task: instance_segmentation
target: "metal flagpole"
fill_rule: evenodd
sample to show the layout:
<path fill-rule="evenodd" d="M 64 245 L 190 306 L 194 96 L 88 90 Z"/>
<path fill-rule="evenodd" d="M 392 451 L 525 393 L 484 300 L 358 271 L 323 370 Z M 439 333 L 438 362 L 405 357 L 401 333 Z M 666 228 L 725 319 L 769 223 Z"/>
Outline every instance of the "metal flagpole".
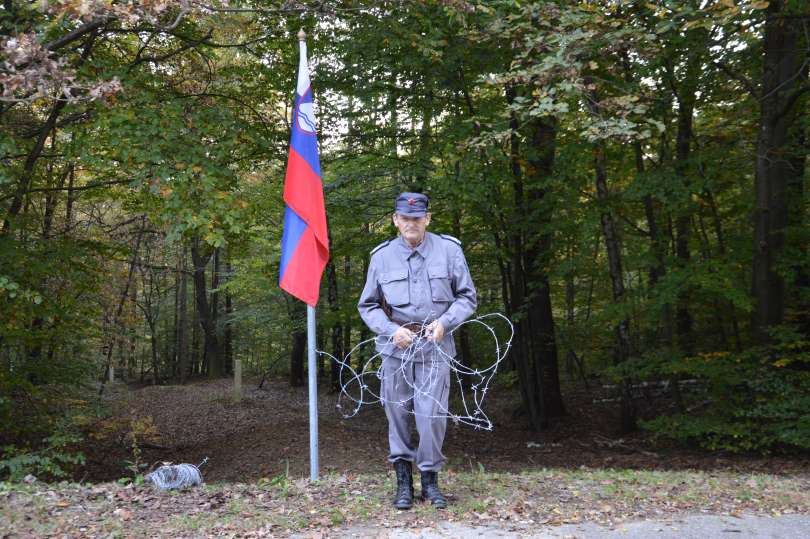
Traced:
<path fill-rule="evenodd" d="M 308 304 L 307 309 L 308 355 L 309 408 L 310 434 L 310 481 L 317 481 L 319 476 L 318 451 L 318 425 L 317 390 L 316 339 L 315 308 Z"/>
<path fill-rule="evenodd" d="M 316 343 L 316 332 L 315 309 L 312 305 L 307 305 L 307 332 L 308 354 L 308 378 L 309 400 L 310 444 L 310 481 L 317 481 L 319 476 L 318 455 L 318 437 L 317 388 Z M 296 90 L 302 99 L 308 88 L 302 86 L 302 74 L 306 77 L 307 87 L 309 82 L 308 68 L 306 62 L 306 34 L 302 28 L 298 33 L 300 54 L 299 61 L 299 75 Z"/>

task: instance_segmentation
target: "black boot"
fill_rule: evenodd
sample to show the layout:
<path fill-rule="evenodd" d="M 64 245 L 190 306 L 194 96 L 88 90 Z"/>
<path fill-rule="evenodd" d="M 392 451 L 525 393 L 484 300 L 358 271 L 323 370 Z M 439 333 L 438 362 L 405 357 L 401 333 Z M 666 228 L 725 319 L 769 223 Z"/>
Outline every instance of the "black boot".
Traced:
<path fill-rule="evenodd" d="M 394 468 L 396 473 L 397 485 L 397 491 L 393 503 L 394 507 L 401 510 L 408 509 L 412 507 L 414 491 L 413 487 L 412 470 L 411 462 L 400 459 L 394 462 Z"/>
<path fill-rule="evenodd" d="M 438 473 L 434 471 L 421 471 L 421 477 L 422 499 L 431 502 L 432 505 L 438 509 L 443 509 L 447 507 L 447 501 L 438 486 Z"/>

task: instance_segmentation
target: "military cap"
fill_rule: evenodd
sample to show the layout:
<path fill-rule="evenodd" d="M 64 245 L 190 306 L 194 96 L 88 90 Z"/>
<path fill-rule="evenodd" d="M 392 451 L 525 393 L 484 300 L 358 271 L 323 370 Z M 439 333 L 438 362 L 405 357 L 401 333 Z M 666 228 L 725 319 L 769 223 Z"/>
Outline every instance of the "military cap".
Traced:
<path fill-rule="evenodd" d="M 400 215 L 411 217 L 421 217 L 426 215 L 429 204 L 429 199 L 427 195 L 421 193 L 403 192 L 396 198 L 395 205 L 395 212 Z"/>

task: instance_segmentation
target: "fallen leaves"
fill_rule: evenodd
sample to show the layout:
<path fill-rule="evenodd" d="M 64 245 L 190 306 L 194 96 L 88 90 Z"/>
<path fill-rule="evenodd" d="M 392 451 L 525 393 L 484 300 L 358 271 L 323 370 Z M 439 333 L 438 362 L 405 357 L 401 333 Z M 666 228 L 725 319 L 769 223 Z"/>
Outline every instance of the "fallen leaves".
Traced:
<path fill-rule="evenodd" d="M 316 486 L 303 479 L 293 480 L 284 488 L 255 484 L 220 484 L 174 492 L 157 492 L 147 486 L 133 487 L 110 483 L 91 486 L 38 484 L 32 486 L 0 485 L 0 527 L 25 537 L 40 529 L 48 533 L 78 537 L 108 535 L 124 529 L 134 535 L 278 537 L 294 534 L 301 539 L 329 537 L 336 528 L 375 530 L 367 536 L 389 537 L 389 530 L 406 528 L 426 532 L 440 528 L 443 522 L 520 531 L 536 529 L 537 525 L 558 525 L 586 521 L 613 526 L 628 520 L 674 516 L 690 511 L 737 515 L 749 513 L 777 515 L 808 511 L 810 507 L 810 477 L 785 477 L 715 473 L 710 477 L 700 472 L 639 472 L 624 470 L 543 470 L 518 474 L 455 473 L 445 479 L 445 488 L 452 501 L 449 511 L 437 511 L 427 504 L 417 503 L 412 512 L 397 512 L 387 503 L 393 484 L 375 475 L 325 476 Z M 735 494 L 742 487 L 757 494 L 745 501 Z M 31 516 L 31 520 L 11 519 L 11 514 Z M 664 491 L 667 497 L 650 495 Z"/>
<path fill-rule="evenodd" d="M 120 518 L 121 520 L 126 521 L 130 520 L 132 517 L 132 512 L 126 509 L 122 508 L 118 508 L 113 511 L 113 515 L 114 515 Z"/>
<path fill-rule="evenodd" d="M 526 447 L 531 435 L 503 429 L 496 440 L 480 433 L 450 430 L 448 455 L 469 453 L 469 461 L 450 465 L 441 475 L 442 486 L 451 502 L 446 512 L 418 502 L 412 511 L 398 512 L 389 506 L 393 487 L 390 469 L 384 464 L 384 451 L 374 442 L 384 440 L 385 417 L 369 411 L 360 421 L 329 420 L 328 410 L 323 413 L 321 440 L 330 453 L 324 464 L 339 473 L 326 473 L 315 486 L 306 479 L 305 418 L 306 394 L 269 381 L 270 391 L 246 388 L 243 404 L 234 406 L 228 398 L 231 388 L 229 381 L 206 382 L 205 392 L 198 386 L 145 388 L 121 401 L 124 411 L 134 406 L 143 417 L 153 417 L 166 446 L 183 448 L 184 454 L 155 455 L 153 459 L 195 463 L 209 455 L 212 463 L 203 470 L 209 485 L 181 491 L 159 492 L 149 487 L 106 483 L 86 485 L 0 484 L 0 529 L 20 536 L 45 535 L 88 537 L 115 535 L 134 536 L 216 536 L 254 538 L 295 536 L 300 538 L 333 536 L 335 530 L 364 529 L 363 537 L 389 537 L 391 529 L 434 530 L 448 523 L 522 531 L 548 525 L 588 521 L 608 525 L 644 518 L 666 518 L 689 512 L 740 515 L 750 513 L 771 515 L 810 512 L 810 478 L 806 474 L 784 475 L 727 471 L 664 471 L 623 469 L 618 465 L 630 458 L 635 466 L 647 455 L 589 441 L 586 452 L 571 455 L 572 443 L 545 442 L 539 447 Z M 542 453 L 543 462 L 565 457 L 568 465 L 503 473 L 487 459 L 480 468 L 473 447 L 512 467 L 527 455 Z M 617 470 L 598 467 L 607 455 L 595 451 L 609 451 Z M 265 425 L 272 412 L 275 424 Z"/>

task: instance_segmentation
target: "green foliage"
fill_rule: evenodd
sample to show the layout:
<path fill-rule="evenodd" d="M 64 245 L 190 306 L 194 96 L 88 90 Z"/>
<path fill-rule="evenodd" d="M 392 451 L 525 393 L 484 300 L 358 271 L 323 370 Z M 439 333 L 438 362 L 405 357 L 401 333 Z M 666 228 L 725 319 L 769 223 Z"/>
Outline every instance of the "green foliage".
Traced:
<path fill-rule="evenodd" d="M 289 473 L 289 462 L 288 459 L 285 463 L 285 470 L 270 478 L 265 477 L 260 479 L 257 484 L 261 488 L 267 488 L 275 490 L 278 496 L 284 498 L 288 496 L 293 485 Z"/>
<path fill-rule="evenodd" d="M 123 486 L 129 485 L 140 486 L 144 485 L 146 481 L 144 474 L 140 473 L 136 473 L 133 477 L 125 477 L 119 478 L 116 482 Z"/>
<path fill-rule="evenodd" d="M 706 383 L 706 393 L 696 395 L 698 407 L 703 399 L 706 405 L 694 412 L 663 416 L 644 423 L 645 427 L 661 436 L 698 445 L 711 450 L 768 452 L 780 449 L 810 449 L 810 355 L 807 351 L 810 344 L 806 341 L 799 341 L 771 349 L 752 349 L 742 353 L 705 353 L 694 357 L 659 363 L 660 373 L 694 377 Z"/>
<path fill-rule="evenodd" d="M 72 468 L 85 462 L 84 455 L 73 448 L 82 440 L 80 436 L 72 432 L 58 432 L 42 440 L 40 448 L 33 450 L 10 445 L 2 447 L 0 454 L 0 477 L 14 482 L 21 480 L 30 474 L 42 480 L 61 479 L 69 476 Z"/>
<path fill-rule="evenodd" d="M 500 372 L 498 375 L 498 380 L 501 385 L 505 388 L 517 388 L 519 383 L 517 371 L 513 370 L 504 372 Z"/>
<path fill-rule="evenodd" d="M 148 467 L 147 463 L 143 461 L 140 445 L 141 441 L 156 441 L 159 435 L 156 427 L 151 417 L 139 418 L 133 414 L 129 421 L 123 437 L 124 441 L 130 452 L 130 458 L 124 462 L 126 468 L 130 473 L 134 482 L 143 481 L 143 471 Z"/>
<path fill-rule="evenodd" d="M 0 443 L 45 437 L 64 414 L 63 402 L 74 397 L 74 389 L 86 380 L 93 364 L 88 350 L 96 333 L 96 325 L 86 323 L 102 315 L 98 299 L 101 273 L 100 257 L 115 254 L 104 243 L 90 240 L 56 239 L 49 241 L 20 241 L 13 237 L 0 237 L 0 266 L 5 275 L 0 276 L 0 339 L 2 346 L 0 368 Z"/>

